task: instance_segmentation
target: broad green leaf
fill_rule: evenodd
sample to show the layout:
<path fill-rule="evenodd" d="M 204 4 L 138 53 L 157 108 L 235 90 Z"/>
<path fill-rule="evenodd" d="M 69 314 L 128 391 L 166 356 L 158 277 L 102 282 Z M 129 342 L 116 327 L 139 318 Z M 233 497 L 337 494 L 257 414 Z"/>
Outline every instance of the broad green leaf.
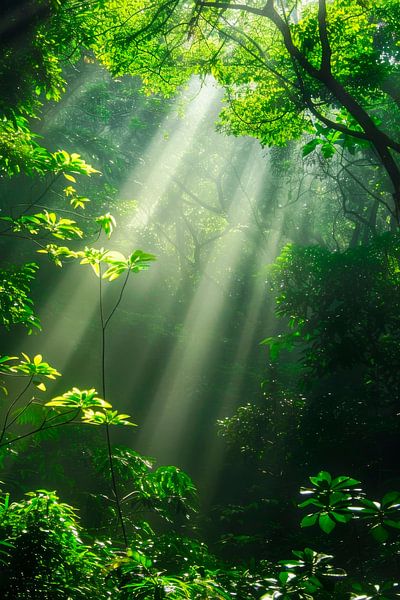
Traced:
<path fill-rule="evenodd" d="M 316 524 L 318 520 L 318 513 L 313 513 L 315 514 L 306 515 L 301 521 L 300 525 L 302 528 L 312 526 Z"/>
<path fill-rule="evenodd" d="M 379 524 L 373 526 L 370 531 L 372 535 L 378 542 L 382 543 L 388 540 L 389 534 L 388 532 L 383 525 Z"/>
<path fill-rule="evenodd" d="M 324 532 L 328 534 L 332 532 L 336 525 L 335 521 L 331 518 L 329 514 L 321 514 L 320 513 L 318 522 L 320 527 Z"/>
<path fill-rule="evenodd" d="M 65 173 L 63 173 L 64 177 L 69 181 L 76 183 L 76 179 L 72 175 Z"/>
<path fill-rule="evenodd" d="M 316 138 L 314 138 L 306 144 L 304 145 L 302 149 L 302 153 L 303 157 L 305 157 L 315 150 L 318 145 L 322 143 L 320 139 Z"/>

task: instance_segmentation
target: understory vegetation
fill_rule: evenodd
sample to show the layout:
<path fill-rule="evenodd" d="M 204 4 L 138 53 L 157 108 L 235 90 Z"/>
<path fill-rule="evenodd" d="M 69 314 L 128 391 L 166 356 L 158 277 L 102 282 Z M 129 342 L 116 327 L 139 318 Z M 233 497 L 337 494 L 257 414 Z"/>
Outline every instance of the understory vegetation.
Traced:
<path fill-rule="evenodd" d="M 9 600 L 208 600 L 376 600 L 400 598 L 400 472 L 398 467 L 400 422 L 400 4 L 398 0 L 249 0 L 248 4 L 215 0 L 19 0 L 2 6 L 0 73 L 0 328 L 0 597 Z"/>

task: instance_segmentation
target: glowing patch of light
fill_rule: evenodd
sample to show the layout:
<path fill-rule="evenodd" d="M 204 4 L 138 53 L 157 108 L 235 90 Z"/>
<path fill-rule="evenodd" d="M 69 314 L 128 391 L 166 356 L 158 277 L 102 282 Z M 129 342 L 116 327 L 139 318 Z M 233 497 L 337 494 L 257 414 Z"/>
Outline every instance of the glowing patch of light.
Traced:
<path fill-rule="evenodd" d="M 195 141 L 198 130 L 220 93 L 218 89 L 209 85 L 202 86 L 199 91 L 199 81 L 193 78 L 189 85 L 189 89 L 176 99 L 177 104 L 183 101 L 187 101 L 194 96 L 187 109 L 183 118 L 174 118 L 168 115 L 146 151 L 141 163 L 134 171 L 125 183 L 120 192 L 120 197 L 135 197 L 135 193 L 139 195 L 139 200 L 144 197 L 145 201 L 140 201 L 138 209 L 129 224 L 132 228 L 139 227 L 144 227 L 150 222 L 151 218 L 185 155 Z"/>
<path fill-rule="evenodd" d="M 182 340 L 177 343 L 167 364 L 145 425 L 138 441 L 147 447 L 149 451 L 160 456 L 167 456 L 170 461 L 184 446 L 185 439 L 190 435 L 191 426 L 196 423 L 195 411 L 201 410 L 200 406 L 194 406 L 189 391 L 200 382 L 213 360 L 213 349 L 215 329 L 220 325 L 225 307 L 226 297 L 207 277 L 202 277 L 183 324 Z M 242 235 L 237 232 L 227 236 L 223 250 L 214 261 L 212 268 L 218 275 L 224 289 L 229 290 L 234 280 L 238 263 L 241 259 L 243 242 Z M 249 155 L 242 177 L 246 186 L 253 198 L 259 195 L 265 171 L 265 164 L 258 159 L 259 150 L 255 148 Z M 249 225 L 251 218 L 251 211 L 245 209 L 244 205 L 245 201 L 242 190 L 238 188 L 231 205 L 229 222 L 236 222 L 239 215 L 244 226 Z"/>
<path fill-rule="evenodd" d="M 137 179 L 142 179 L 141 190 L 146 190 L 145 203 L 131 221 L 130 226 L 145 226 L 149 221 L 185 154 L 189 149 L 203 120 L 208 114 L 220 91 L 211 85 L 201 86 L 199 80 L 194 78 L 190 83 L 188 89 L 176 98 L 175 107 L 179 104 L 189 104 L 184 117 L 173 118 L 169 111 L 158 131 L 150 143 L 140 163 L 125 183 L 120 192 L 120 198 L 128 197 L 131 188 L 137 186 Z M 60 296 L 68 295 L 71 314 L 78 310 L 80 318 L 70 330 L 71 334 L 65 337 L 67 314 L 52 326 L 52 335 L 41 341 L 43 352 L 50 356 L 54 355 L 62 358 L 58 360 L 57 368 L 61 371 L 68 370 L 68 364 L 72 361 L 75 349 L 88 333 L 98 316 L 97 289 L 98 282 L 89 269 L 83 268 L 82 275 L 67 266 L 42 311 L 45 316 Z M 105 304 L 119 284 L 109 285 L 105 283 L 103 290 Z M 79 96 L 80 90 L 78 89 L 70 95 L 75 99 Z M 172 133 L 167 137 L 164 132 L 172 128 Z M 98 76 L 97 71 L 92 77 Z M 113 240 L 108 244 L 112 247 Z M 77 279 L 81 282 L 77 286 Z"/>
<path fill-rule="evenodd" d="M 47 300 L 40 306 L 40 314 L 44 333 L 26 339 L 22 350 L 28 353 L 41 353 L 46 361 L 50 362 L 54 361 L 54 366 L 62 374 L 68 370 L 68 365 L 91 325 L 93 325 L 93 315 L 98 306 L 98 281 L 90 269 L 76 265 L 68 265 L 63 267 L 63 271 L 57 270 L 54 274 L 54 278 L 57 282 L 51 294 L 47 296 Z M 60 310 L 68 299 L 66 309 Z M 75 317 L 79 313 L 79 320 Z"/>
<path fill-rule="evenodd" d="M 270 264 L 275 258 L 281 241 L 284 212 L 279 210 L 275 217 L 265 249 L 261 252 L 256 262 L 256 274 L 250 301 L 246 307 L 247 315 L 242 327 L 233 363 L 240 365 L 245 365 L 252 349 L 261 311 L 269 311 L 272 307 L 265 307 L 266 294 L 264 277 L 262 275 L 262 271 L 266 264 Z M 218 438 L 215 431 L 214 436 L 210 439 L 202 454 L 199 467 L 202 488 L 207 491 L 207 497 L 210 502 L 227 452 L 227 445 Z M 215 423 L 227 416 L 231 416 L 233 412 L 237 407 L 237 391 L 241 389 L 244 378 L 247 376 L 243 369 L 233 374 L 225 393 L 219 401 L 219 407 L 215 417 Z M 260 332 L 260 340 L 264 334 Z"/>

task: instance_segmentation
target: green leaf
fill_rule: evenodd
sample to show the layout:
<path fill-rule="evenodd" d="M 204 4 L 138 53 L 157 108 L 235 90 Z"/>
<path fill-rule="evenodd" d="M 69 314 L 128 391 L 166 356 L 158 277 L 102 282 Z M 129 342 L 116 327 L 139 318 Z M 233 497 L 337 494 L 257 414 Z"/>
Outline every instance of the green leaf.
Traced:
<path fill-rule="evenodd" d="M 340 513 L 336 511 L 332 511 L 331 516 L 337 521 L 343 523 L 348 523 L 353 517 L 352 513 Z"/>
<path fill-rule="evenodd" d="M 400 492 L 394 491 L 393 491 L 386 493 L 382 500 L 382 506 L 386 507 L 390 505 L 395 504 L 396 505 L 400 503 Z"/>
<path fill-rule="evenodd" d="M 328 143 L 323 143 L 321 147 L 321 151 L 325 159 L 326 158 L 330 158 L 336 153 L 336 149 L 334 145 L 330 143 L 326 142 Z"/>
<path fill-rule="evenodd" d="M 302 156 L 305 157 L 315 150 L 318 145 L 322 143 L 322 142 L 319 138 L 315 138 L 313 139 L 303 146 L 302 151 Z"/>
<path fill-rule="evenodd" d="M 375 540 L 376 540 L 381 543 L 382 543 L 388 540 L 389 534 L 388 532 L 383 525 L 379 524 L 378 525 L 374 525 L 370 530 L 371 533 Z"/>
<path fill-rule="evenodd" d="M 392 519 L 384 519 L 383 523 L 386 527 L 387 526 L 397 529 L 400 529 L 400 521 L 396 521 Z"/>
<path fill-rule="evenodd" d="M 107 410 L 97 411 L 90 409 L 84 409 L 83 412 L 82 421 L 85 423 L 95 425 L 114 425 L 133 426 L 137 426 L 133 422 L 129 421 L 130 415 L 126 414 L 121 414 L 117 411 Z"/>
<path fill-rule="evenodd" d="M 301 521 L 300 525 L 302 528 L 312 526 L 316 524 L 318 519 L 318 513 L 314 513 L 316 514 L 310 514 L 305 516 Z"/>
<path fill-rule="evenodd" d="M 100 226 L 107 236 L 108 237 L 110 237 L 116 225 L 116 222 L 114 217 L 109 213 L 107 213 L 107 214 L 96 217 L 96 221 Z"/>
<path fill-rule="evenodd" d="M 69 181 L 76 183 L 76 179 L 72 175 L 65 173 L 63 173 L 63 176 Z"/>
<path fill-rule="evenodd" d="M 339 476 L 332 481 L 332 488 L 336 490 L 345 489 L 352 487 L 361 483 L 360 481 L 347 476 Z"/>
<path fill-rule="evenodd" d="M 328 534 L 332 532 L 336 525 L 335 521 L 329 516 L 331 515 L 324 513 L 326 514 L 320 514 L 319 517 L 319 525 L 322 530 L 326 533 Z"/>

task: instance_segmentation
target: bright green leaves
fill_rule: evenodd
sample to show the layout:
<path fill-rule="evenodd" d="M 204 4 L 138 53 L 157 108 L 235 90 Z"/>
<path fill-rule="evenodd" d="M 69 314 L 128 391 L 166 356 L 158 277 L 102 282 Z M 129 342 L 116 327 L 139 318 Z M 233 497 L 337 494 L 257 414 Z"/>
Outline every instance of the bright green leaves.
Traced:
<path fill-rule="evenodd" d="M 376 501 L 372 501 L 366 498 L 360 499 L 359 506 L 352 507 L 352 510 L 368 523 L 372 536 L 379 542 L 385 542 L 389 537 L 391 530 L 400 530 L 400 492 L 393 491 L 386 494 L 383 498 L 381 502 Z"/>
<path fill-rule="evenodd" d="M 106 250 L 102 248 L 98 250 L 93 248 L 85 248 L 85 250 L 75 253 L 76 258 L 81 258 L 80 264 L 90 264 L 97 277 L 100 277 L 102 263 L 108 266 L 102 274 L 102 278 L 111 281 L 117 279 L 120 275 L 131 271 L 136 273 L 148 269 L 149 263 L 155 260 L 155 256 L 144 252 L 140 250 L 136 250 L 126 258 L 122 253 L 116 251 Z"/>
<path fill-rule="evenodd" d="M 332 128 L 323 126 L 318 123 L 314 123 L 315 137 L 305 144 L 302 149 L 302 155 L 305 157 L 312 153 L 315 149 L 319 147 L 324 158 L 331 158 L 340 149 L 345 149 L 354 155 L 357 151 L 365 149 L 369 143 Z M 344 126 L 355 131 L 362 131 L 345 111 L 340 111 L 336 116 L 336 121 L 340 126 Z"/>
<path fill-rule="evenodd" d="M 83 390 L 74 387 L 73 389 L 60 396 L 54 398 L 45 404 L 45 406 L 58 409 L 76 410 L 81 417 L 83 423 L 94 425 L 125 425 L 134 426 L 135 424 L 128 420 L 130 416 L 126 414 L 122 414 L 112 409 L 112 405 L 103 399 L 99 398 L 95 389 Z"/>
<path fill-rule="evenodd" d="M 126 414 L 118 413 L 118 411 L 108 410 L 100 411 L 96 411 L 91 409 L 83 410 L 83 414 L 82 421 L 85 423 L 95 425 L 116 425 L 133 426 L 137 425 L 129 421 L 130 415 Z"/>
<path fill-rule="evenodd" d="M 304 551 L 293 551 L 294 559 L 279 561 L 279 564 L 284 570 L 279 573 L 277 578 L 265 580 L 268 584 L 269 592 L 261 597 L 261 600 L 273 600 L 277 598 L 296 598 L 304 600 L 314 598 L 316 594 L 324 589 L 325 582 L 330 578 L 336 579 L 345 577 L 346 573 L 341 569 L 337 569 L 331 564 L 332 556 L 317 552 L 306 547 Z"/>
<path fill-rule="evenodd" d="M 80 264 L 84 265 L 89 264 L 98 278 L 101 275 L 103 279 L 107 279 L 110 281 L 117 279 L 120 275 L 131 271 L 136 273 L 148 269 L 151 262 L 155 260 L 155 256 L 144 252 L 140 250 L 135 251 L 127 257 L 117 251 L 92 248 L 87 247 L 83 250 L 79 251 L 73 251 L 66 247 L 57 246 L 52 243 L 37 252 L 41 253 L 45 253 L 60 267 L 66 259 L 80 259 Z M 101 273 L 101 266 L 106 265 L 106 269 Z"/>
<path fill-rule="evenodd" d="M 57 370 L 42 360 L 42 355 L 38 354 L 31 359 L 25 353 L 21 353 L 25 360 L 21 360 L 18 364 L 13 367 L 13 371 L 17 373 L 21 373 L 30 377 L 33 377 L 33 381 L 38 387 L 44 391 L 46 389 L 44 383 L 40 381 L 43 377 L 52 380 L 61 375 Z"/>
<path fill-rule="evenodd" d="M 89 198 L 82 196 L 78 195 L 74 187 L 70 185 L 64 188 L 64 192 L 65 196 L 69 199 L 71 206 L 75 209 L 81 208 L 84 209 L 86 205 L 86 203 L 90 202 Z"/>
<path fill-rule="evenodd" d="M 80 264 L 89 264 L 92 268 L 96 276 L 100 277 L 100 265 L 102 262 L 106 262 L 106 258 L 110 251 L 104 250 L 103 248 L 99 249 L 90 248 L 86 247 L 84 250 L 76 253 L 74 253 L 74 257 L 81 258 Z"/>
<path fill-rule="evenodd" d="M 4 116 L 0 119 L 0 171 L 7 176 L 13 176 L 18 174 L 22 171 L 30 175 L 38 173 L 42 175 L 45 171 L 43 157 L 43 153 L 47 157 L 50 153 L 45 149 L 39 146 L 35 140 L 37 136 L 30 131 L 27 120 L 20 115 L 11 119 Z"/>
<path fill-rule="evenodd" d="M 131 598 L 152 599 L 170 598 L 176 600 L 186 600 L 198 598 L 221 600 L 228 600 L 233 597 L 225 591 L 212 577 L 213 573 L 209 576 L 203 572 L 201 576 L 195 572 L 185 573 L 177 577 L 162 573 L 144 553 L 129 549 L 126 558 L 116 562 L 115 567 L 121 566 L 124 573 L 135 573 L 136 577 L 131 577 L 130 582 L 124 585 L 123 589 L 128 591 Z"/>
<path fill-rule="evenodd" d="M 313 139 L 303 146 L 302 153 L 303 157 L 305 157 L 319 147 L 324 158 L 331 158 L 337 151 L 335 144 L 341 139 L 342 133 L 326 128 L 326 133 L 325 137 L 318 137 Z"/>
<path fill-rule="evenodd" d="M 109 239 L 116 225 L 116 223 L 115 218 L 109 213 L 105 213 L 107 214 L 96 217 L 96 221 L 107 236 Z"/>
<path fill-rule="evenodd" d="M 99 171 L 95 169 L 79 156 L 81 155 L 74 153 L 70 154 L 64 150 L 60 150 L 51 154 L 51 158 L 50 162 L 53 170 L 56 173 L 63 173 L 66 179 L 71 182 L 76 183 L 75 177 L 70 174 L 70 172 L 89 176 L 95 173 L 99 173 Z M 68 170 L 68 174 L 64 172 Z"/>
<path fill-rule="evenodd" d="M 144 252 L 140 250 L 136 250 L 126 258 L 122 255 L 110 252 L 105 260 L 110 265 L 103 275 L 103 278 L 112 281 L 119 277 L 122 273 L 131 271 L 135 273 L 148 269 L 151 262 L 155 260 L 155 256 Z"/>
<path fill-rule="evenodd" d="M 279 564 L 286 569 L 295 572 L 297 576 L 311 576 L 315 575 L 321 577 L 341 577 L 345 575 L 344 571 L 333 568 L 330 562 L 332 560 L 333 556 L 317 552 L 309 548 L 305 548 L 305 551 L 293 551 L 292 553 L 296 559 L 279 561 Z"/>
<path fill-rule="evenodd" d="M 192 74 L 199 70 L 194 63 L 196 48 L 200 47 L 196 37 L 192 44 L 188 38 L 188 23 L 192 17 L 193 6 L 176 1 L 164 3 L 148 4 L 142 0 L 138 2 L 129 0 L 123 4 L 116 2 L 109 2 L 101 6 L 100 15 L 102 26 L 98 29 L 99 15 L 89 21 L 97 30 L 92 46 L 98 59 L 111 71 L 114 76 L 123 74 L 140 75 L 147 93 L 161 93 L 166 96 L 173 94 L 179 86 L 186 83 Z M 203 56 L 211 54 L 206 44 L 200 44 Z M 188 54 L 193 60 L 188 64 Z"/>
<path fill-rule="evenodd" d="M 12 432 L 12 427 L 15 422 L 21 425 L 30 424 L 34 424 L 35 428 L 29 435 L 40 431 L 42 435 L 47 428 L 46 424 L 47 416 L 42 403 L 37 400 L 34 395 L 25 400 L 23 406 L 18 406 L 19 401 L 22 399 L 32 384 L 40 391 L 45 392 L 47 380 L 52 380 L 61 375 L 54 367 L 43 361 L 42 355 L 38 354 L 31 358 L 26 354 L 22 352 L 22 359 L 15 356 L 4 356 L 0 358 L 0 374 L 5 376 L 22 377 L 28 379 L 19 392 L 13 399 L 11 398 L 3 416 L 0 437 L 0 446 L 4 448 L 8 453 L 10 445 L 27 436 L 23 434 L 20 436 Z M 3 393 L 8 397 L 8 391 L 6 387 L 2 386 Z"/>
<path fill-rule="evenodd" d="M 330 533 L 338 523 L 346 523 L 352 519 L 360 523 L 365 522 L 374 538 L 383 544 L 389 538 L 388 530 L 396 531 L 400 529 L 400 492 L 393 491 L 386 494 L 380 503 L 366 499 L 359 486 L 360 482 L 352 477 L 342 475 L 335 478 L 326 471 L 322 471 L 309 478 L 312 486 L 302 489 L 301 494 L 308 496 L 307 500 L 300 504 L 301 508 L 312 508 L 313 512 L 307 515 L 301 523 L 302 527 L 318 524 L 325 533 Z M 299 600 L 308 600 L 312 598 L 350 597 L 354 600 L 369 600 L 381 598 L 387 600 L 398 597 L 399 587 L 389 580 L 381 584 L 359 583 L 340 581 L 347 577 L 345 570 L 336 568 L 331 564 L 332 556 L 305 547 L 305 551 L 292 551 L 293 558 L 279 561 L 278 565 L 281 570 L 276 577 L 264 579 L 268 591 L 262 598 L 266 600 L 273 600 L 277 598 L 295 598 Z M 337 588 L 336 582 L 340 582 Z"/>
<path fill-rule="evenodd" d="M 136 486 L 134 490 L 125 495 L 123 502 L 133 501 L 153 510 L 160 513 L 164 518 L 169 519 L 172 512 L 181 512 L 187 516 L 190 512 L 194 510 L 197 493 L 196 487 L 190 477 L 184 472 L 178 468 L 173 466 L 164 466 L 152 471 L 148 468 L 147 472 L 143 471 L 134 478 L 136 482 Z"/>
<path fill-rule="evenodd" d="M 43 254 L 47 254 L 50 260 L 57 266 L 62 267 L 64 262 L 68 259 L 73 259 L 77 258 L 77 252 L 76 252 L 65 246 L 58 246 L 55 244 L 48 244 L 44 247 L 36 252 Z"/>
<path fill-rule="evenodd" d="M 31 131 L 27 119 L 19 115 L 14 115 L 13 119 L 3 117 L 0 121 L 0 171 L 9 176 L 17 175 L 22 172 L 30 176 L 35 175 L 42 176 L 49 173 L 56 175 L 64 174 L 68 181 L 75 182 L 75 177 L 70 173 L 89 175 L 99 172 L 82 159 L 79 154 L 74 153 L 70 154 L 64 150 L 51 152 L 37 143 L 38 136 Z"/>
<path fill-rule="evenodd" d="M 53 367 L 42 360 L 42 355 L 38 354 L 31 359 L 28 355 L 22 353 L 23 360 L 16 357 L 3 356 L 0 360 L 0 372 L 6 375 L 9 374 L 19 374 L 31 378 L 34 385 L 42 391 L 47 390 L 43 379 L 48 379 L 53 380 L 61 374 Z M 9 363 L 16 360 L 20 362 L 9 364 Z"/>
<path fill-rule="evenodd" d="M 341 476 L 333 479 L 329 473 L 325 471 L 320 471 L 317 476 L 312 476 L 309 478 L 310 482 L 314 484 L 315 488 L 312 488 L 312 490 L 316 489 L 325 490 L 323 489 L 342 490 L 347 490 L 351 487 L 360 483 L 360 482 L 356 480 L 346 476 Z M 307 488 L 302 488 L 302 493 L 308 493 L 312 491 Z"/>
<path fill-rule="evenodd" d="M 110 265 L 107 269 L 103 274 L 103 278 L 109 280 L 110 282 L 116 279 L 125 272 L 130 270 L 129 256 L 126 260 L 125 256 L 118 252 L 114 252 L 106 258 L 106 262 Z"/>
<path fill-rule="evenodd" d="M 19 502 L 10 502 L 8 494 L 0 497 L 0 536 L 9 542 L 7 563 L 2 569 L 2 576 L 16 583 L 1 586 L 3 597 L 23 598 L 30 594 L 32 589 L 41 597 L 50 597 L 57 600 L 76 597 L 77 590 L 86 597 L 89 591 L 91 597 L 97 597 L 95 590 L 94 579 L 101 577 L 100 558 L 80 538 L 81 527 L 77 515 L 77 510 L 67 504 L 61 502 L 55 492 L 42 489 L 28 493 Z"/>
<path fill-rule="evenodd" d="M 76 209 L 80 208 L 84 209 L 86 205 L 86 203 L 90 202 L 89 198 L 82 196 L 76 195 L 70 199 L 70 203 L 74 209 Z"/>
<path fill-rule="evenodd" d="M 373 10 L 373 6 L 353 0 L 347 0 L 345 4 L 340 0 L 336 0 L 328 4 L 327 14 L 329 37 L 332 53 L 331 61 L 333 73 L 353 91 L 356 86 L 360 87 L 359 81 L 363 82 L 364 94 L 371 87 L 378 84 L 377 78 L 379 71 L 383 75 L 385 68 L 374 43 L 374 34 L 378 26 L 378 14 Z M 317 15 L 317 3 L 308 3 L 308 8 L 303 13 L 303 17 L 297 24 L 292 26 L 293 36 L 296 44 L 315 67 L 319 69 L 321 62 L 321 48 Z M 360 10 L 360 6 L 364 6 L 366 10 Z M 375 6 L 379 5 L 380 1 L 376 1 Z"/>
<path fill-rule="evenodd" d="M 320 139 L 316 138 L 314 138 L 308 142 L 304 145 L 302 149 L 302 153 L 303 157 L 307 156 L 317 148 L 317 146 L 321 143 Z"/>
<path fill-rule="evenodd" d="M 157 490 L 160 497 L 164 499 L 169 499 L 172 503 L 176 498 L 190 500 L 194 498 L 196 494 L 196 489 L 191 479 L 187 474 L 176 467 L 170 466 L 163 467 L 159 467 L 153 474 L 150 484 L 150 488 Z"/>
<path fill-rule="evenodd" d="M 115 473 L 118 478 L 121 495 L 121 503 L 128 505 L 124 512 L 149 510 L 154 511 L 166 520 L 171 520 L 178 513 L 187 516 L 196 508 L 197 491 L 192 479 L 184 472 L 175 466 L 165 466 L 154 468 L 155 463 L 154 459 L 141 455 L 130 448 L 123 446 L 112 446 L 112 459 Z M 94 464 L 98 473 L 102 475 L 107 474 L 110 458 L 105 448 L 97 448 L 94 452 Z M 132 425 L 127 420 L 128 415 L 114 415 L 110 410 L 108 415 L 102 415 L 96 423 L 96 415 L 89 414 L 90 419 L 93 424 L 103 425 L 108 419 L 108 424 Z"/>
<path fill-rule="evenodd" d="M 191 577 L 186 580 L 182 577 L 175 577 L 161 574 L 155 570 L 148 572 L 149 568 L 136 561 L 136 565 L 145 569 L 146 575 L 139 578 L 139 581 L 126 584 L 123 588 L 130 592 L 132 598 L 154 599 L 159 598 L 170 598 L 176 600 L 187 600 L 193 598 L 210 598 L 221 600 L 228 600 L 232 597 L 221 588 L 216 582 L 209 578 L 203 578 L 199 576 L 196 578 Z"/>
<path fill-rule="evenodd" d="M 298 593 L 298 588 L 295 582 L 296 578 L 295 574 L 290 572 L 283 571 L 279 573 L 278 578 L 267 578 L 266 581 L 269 591 L 262 596 L 260 600 L 274 600 L 279 597 L 288 598 L 292 595 Z"/>
<path fill-rule="evenodd" d="M 279 573 L 277 579 L 267 579 L 269 586 L 270 592 L 263 596 L 261 600 L 272 600 L 276 598 L 313 598 L 316 593 L 324 589 L 324 583 L 330 578 L 338 579 L 346 576 L 346 573 L 341 569 L 334 568 L 331 562 L 333 556 L 317 552 L 306 547 L 304 551 L 293 551 L 294 559 L 283 560 L 278 563 L 284 570 Z"/>
<path fill-rule="evenodd" d="M 321 471 L 317 476 L 309 478 L 314 487 L 304 488 L 301 489 L 301 494 L 309 497 L 298 506 L 301 508 L 313 508 L 314 512 L 307 515 L 301 520 L 301 526 L 306 527 L 318 524 L 323 531 L 329 534 L 335 527 L 337 523 L 345 523 L 351 520 L 353 516 L 350 507 L 354 498 L 360 492 L 360 488 L 354 489 L 360 482 L 347 476 L 342 476 L 332 479 L 331 475 L 327 472 Z"/>
<path fill-rule="evenodd" d="M 76 510 L 70 506 L 60 502 L 58 497 L 55 492 L 40 489 L 35 491 L 31 491 L 26 493 L 27 498 L 19 502 L 10 503 L 8 495 L 3 498 L 0 504 L 0 513 L 4 524 L 4 518 L 12 525 L 22 530 L 26 527 L 31 520 L 32 513 L 37 513 L 38 520 L 42 518 L 50 523 L 56 528 L 67 529 L 76 536 L 79 529 L 76 518 Z"/>
<path fill-rule="evenodd" d="M 127 557 L 132 561 L 136 563 L 137 565 L 142 567 L 147 570 L 153 565 L 152 560 L 149 558 L 142 552 L 135 550 L 128 549 L 127 553 Z"/>
<path fill-rule="evenodd" d="M 15 220 L 10 217 L 1 217 L 1 220 L 11 223 L 12 231 L 17 232 L 25 231 L 31 235 L 37 235 L 44 232 L 49 232 L 53 237 L 65 240 L 77 239 L 83 237 L 83 231 L 79 228 L 74 220 L 63 218 L 58 218 L 56 213 L 45 210 L 44 212 L 31 215 L 23 215 Z"/>
<path fill-rule="evenodd" d="M 97 396 L 97 392 L 94 388 L 87 390 L 80 390 L 75 387 L 69 391 L 60 396 L 55 397 L 50 401 L 46 403 L 46 406 L 58 407 L 77 408 L 84 409 L 96 407 L 105 408 L 111 408 L 110 404 Z"/>
<path fill-rule="evenodd" d="M 101 269 L 101 264 L 112 265 L 125 265 L 126 259 L 120 252 L 101 249 L 85 248 L 85 250 L 77 253 L 77 257 L 81 258 L 80 264 L 90 264 L 97 277 L 100 277 Z M 125 269 L 123 267 L 114 279 L 118 277 Z M 106 278 L 106 274 L 109 269 L 108 269 L 102 274 L 102 278 Z"/>
<path fill-rule="evenodd" d="M 16 265 L 9 267 L 0 269 L 0 325 L 8 329 L 14 325 L 23 325 L 30 333 L 41 328 L 39 318 L 35 313 L 33 307 L 33 302 L 29 295 L 32 282 L 36 275 L 39 266 L 35 263 L 27 263 L 21 266 Z"/>
<path fill-rule="evenodd" d="M 0 357 L 0 372 L 4 374 L 14 373 L 13 372 L 13 365 L 8 363 L 17 359 L 19 357 L 10 356 L 6 355 Z"/>
<path fill-rule="evenodd" d="M 309 478 L 314 487 L 301 488 L 301 494 L 309 497 L 299 504 L 299 508 L 314 509 L 301 520 L 301 528 L 317 525 L 327 534 L 331 533 L 337 524 L 346 523 L 353 519 L 365 521 L 373 537 L 379 542 L 383 543 L 388 539 L 390 531 L 400 531 L 400 492 L 394 491 L 388 492 L 383 498 L 381 502 L 373 501 L 366 498 L 359 485 L 359 481 L 347 476 L 340 476 L 333 479 L 328 472 L 322 471 L 316 476 Z"/>

